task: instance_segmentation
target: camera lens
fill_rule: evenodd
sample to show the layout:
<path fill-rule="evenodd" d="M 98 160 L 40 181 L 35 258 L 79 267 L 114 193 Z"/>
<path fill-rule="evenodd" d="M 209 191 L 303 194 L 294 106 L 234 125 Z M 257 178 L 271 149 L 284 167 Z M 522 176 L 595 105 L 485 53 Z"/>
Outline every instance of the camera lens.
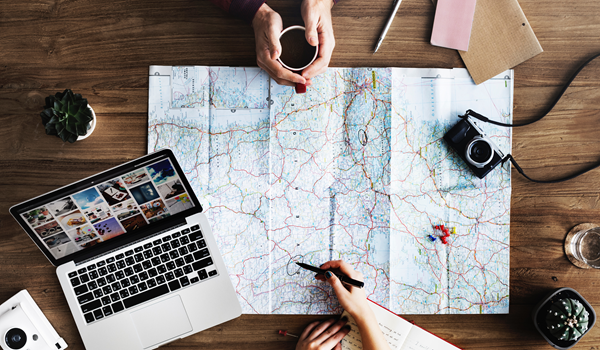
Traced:
<path fill-rule="evenodd" d="M 6 332 L 5 341 L 6 345 L 12 349 L 20 349 L 24 347 L 27 341 L 27 338 L 25 332 L 21 329 L 17 328 L 13 328 Z"/>
<path fill-rule="evenodd" d="M 475 162 L 479 163 L 483 163 L 487 161 L 492 152 L 490 145 L 484 141 L 477 141 L 472 144 L 469 155 Z"/>
<path fill-rule="evenodd" d="M 492 160 L 494 152 L 491 145 L 488 140 L 480 137 L 475 137 L 469 144 L 466 151 L 466 157 L 469 162 L 474 165 L 481 168 L 487 164 Z"/>

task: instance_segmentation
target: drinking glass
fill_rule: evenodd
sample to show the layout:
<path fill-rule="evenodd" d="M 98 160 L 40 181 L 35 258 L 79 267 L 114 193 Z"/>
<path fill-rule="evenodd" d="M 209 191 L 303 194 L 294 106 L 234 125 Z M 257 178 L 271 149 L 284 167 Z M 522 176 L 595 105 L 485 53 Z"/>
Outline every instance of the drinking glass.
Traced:
<path fill-rule="evenodd" d="M 600 268 L 600 227 L 595 227 L 584 230 L 578 231 L 571 240 L 569 249 L 575 260 L 592 268 Z"/>

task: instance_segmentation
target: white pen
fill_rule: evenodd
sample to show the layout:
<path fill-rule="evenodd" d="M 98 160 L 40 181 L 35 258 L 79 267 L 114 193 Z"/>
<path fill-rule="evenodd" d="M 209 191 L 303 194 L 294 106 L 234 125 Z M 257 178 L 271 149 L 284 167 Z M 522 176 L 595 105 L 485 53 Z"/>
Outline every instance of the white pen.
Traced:
<path fill-rule="evenodd" d="M 375 47 L 374 53 L 376 53 L 386 35 L 389 28 L 395 16 L 402 1 L 403 0 L 395 0 L 394 4 L 394 8 L 381 34 Z"/>

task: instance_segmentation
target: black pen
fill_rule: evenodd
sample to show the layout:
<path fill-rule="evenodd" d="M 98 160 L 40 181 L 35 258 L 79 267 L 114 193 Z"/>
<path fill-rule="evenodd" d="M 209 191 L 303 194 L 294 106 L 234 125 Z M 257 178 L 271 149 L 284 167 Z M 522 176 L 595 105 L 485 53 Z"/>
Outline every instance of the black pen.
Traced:
<path fill-rule="evenodd" d="M 347 276 L 336 273 L 334 273 L 340 280 L 342 282 L 359 288 L 363 288 L 364 284 L 364 282 L 358 281 L 351 278 Z M 301 263 L 296 262 L 296 264 L 305 269 L 309 270 L 318 274 L 320 274 L 324 275 L 328 270 L 324 270 L 307 264 Z"/>

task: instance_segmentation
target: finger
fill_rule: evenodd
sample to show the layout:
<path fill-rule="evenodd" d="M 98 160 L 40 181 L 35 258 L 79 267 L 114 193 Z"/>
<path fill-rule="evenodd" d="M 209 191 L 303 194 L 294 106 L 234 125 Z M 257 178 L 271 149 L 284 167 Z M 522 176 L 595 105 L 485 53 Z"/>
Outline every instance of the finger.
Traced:
<path fill-rule="evenodd" d="M 320 268 L 323 269 L 328 269 L 333 268 L 332 264 L 338 264 L 343 260 L 330 260 L 332 261 L 328 261 L 320 265 Z M 335 267 L 339 266 L 340 265 L 336 265 Z"/>
<path fill-rule="evenodd" d="M 282 67 L 280 63 L 276 61 L 268 61 L 266 65 L 272 73 L 271 77 L 273 77 L 281 86 L 280 80 L 285 80 L 291 84 L 285 84 L 292 86 L 296 83 L 304 84 L 306 83 L 306 79 L 300 75 L 292 72 Z"/>
<path fill-rule="evenodd" d="M 265 71 L 277 84 L 282 85 L 291 86 L 295 86 L 295 83 L 284 79 L 280 79 L 275 72 L 274 72 L 267 66 L 260 61 L 257 61 L 259 67 Z"/>
<path fill-rule="evenodd" d="M 344 327 L 330 337 L 322 343 L 324 349 L 341 349 L 340 341 L 349 333 L 351 329 L 350 326 L 344 326 Z M 340 347 L 339 348 L 336 346 L 340 345 Z"/>
<path fill-rule="evenodd" d="M 308 339 L 312 341 L 313 340 L 317 338 L 333 324 L 337 320 L 333 319 L 329 319 L 325 321 L 324 321 L 314 328 L 311 333 L 307 338 Z"/>
<path fill-rule="evenodd" d="M 311 79 L 314 77 L 323 73 L 328 70 L 329 61 L 324 59 L 321 57 L 319 57 L 308 67 L 303 71 L 302 75 L 306 80 Z"/>
<path fill-rule="evenodd" d="M 331 34 L 327 33 L 320 33 L 320 40 L 319 53 L 317 59 L 308 67 L 303 71 L 303 77 L 309 79 L 326 71 L 330 62 L 333 50 L 335 46 L 335 40 L 331 31 Z"/>
<path fill-rule="evenodd" d="M 334 269 L 338 269 L 345 275 L 351 278 L 363 281 L 363 274 L 353 269 L 351 265 L 342 260 L 335 260 L 333 261 L 327 262 L 319 268 L 326 270 Z"/>
<path fill-rule="evenodd" d="M 315 321 L 315 322 L 310 323 L 304 330 L 300 336 L 299 339 L 306 339 L 314 328 L 321 323 L 319 321 Z"/>
<path fill-rule="evenodd" d="M 315 340 L 315 342 L 320 343 L 324 343 L 329 339 L 339 332 L 345 325 L 347 322 L 347 320 L 340 320 L 334 323 L 320 334 Z M 329 348 L 333 347 L 333 344 L 331 347 L 327 347 Z"/>
<path fill-rule="evenodd" d="M 276 26 L 271 26 L 266 33 L 269 45 L 269 49 L 270 55 L 271 60 L 276 60 L 280 56 L 281 52 L 281 46 L 279 38 L 282 29 Z"/>
<path fill-rule="evenodd" d="M 337 343 L 336 346 L 331 350 L 342 350 L 342 347 L 341 343 Z"/>
<path fill-rule="evenodd" d="M 319 38 L 317 29 L 318 23 L 320 17 L 317 11 L 308 11 L 307 13 L 303 13 L 303 17 L 305 25 L 306 30 L 305 31 L 305 36 L 308 43 L 313 46 L 317 46 L 319 43 Z"/>
<path fill-rule="evenodd" d="M 284 68 L 281 65 L 278 61 L 270 60 L 267 56 L 266 60 L 258 59 L 257 64 L 264 70 L 280 85 L 294 86 L 296 82 L 297 83 L 304 83 L 307 81 L 303 77 Z"/>
<path fill-rule="evenodd" d="M 325 263 L 320 266 L 320 268 L 324 270 L 337 269 L 341 270 L 344 269 L 348 269 L 348 268 L 352 270 L 352 267 L 347 263 L 343 260 L 333 260 Z"/>
<path fill-rule="evenodd" d="M 277 78 L 273 78 L 278 85 L 280 85 L 294 87 L 296 86 L 296 83 L 288 81 L 288 80 L 281 79 Z"/>
<path fill-rule="evenodd" d="M 350 298 L 350 292 L 342 283 L 337 276 L 330 271 L 325 272 L 325 277 L 327 278 L 327 282 L 332 286 L 337 296 L 340 301 L 343 300 Z"/>

